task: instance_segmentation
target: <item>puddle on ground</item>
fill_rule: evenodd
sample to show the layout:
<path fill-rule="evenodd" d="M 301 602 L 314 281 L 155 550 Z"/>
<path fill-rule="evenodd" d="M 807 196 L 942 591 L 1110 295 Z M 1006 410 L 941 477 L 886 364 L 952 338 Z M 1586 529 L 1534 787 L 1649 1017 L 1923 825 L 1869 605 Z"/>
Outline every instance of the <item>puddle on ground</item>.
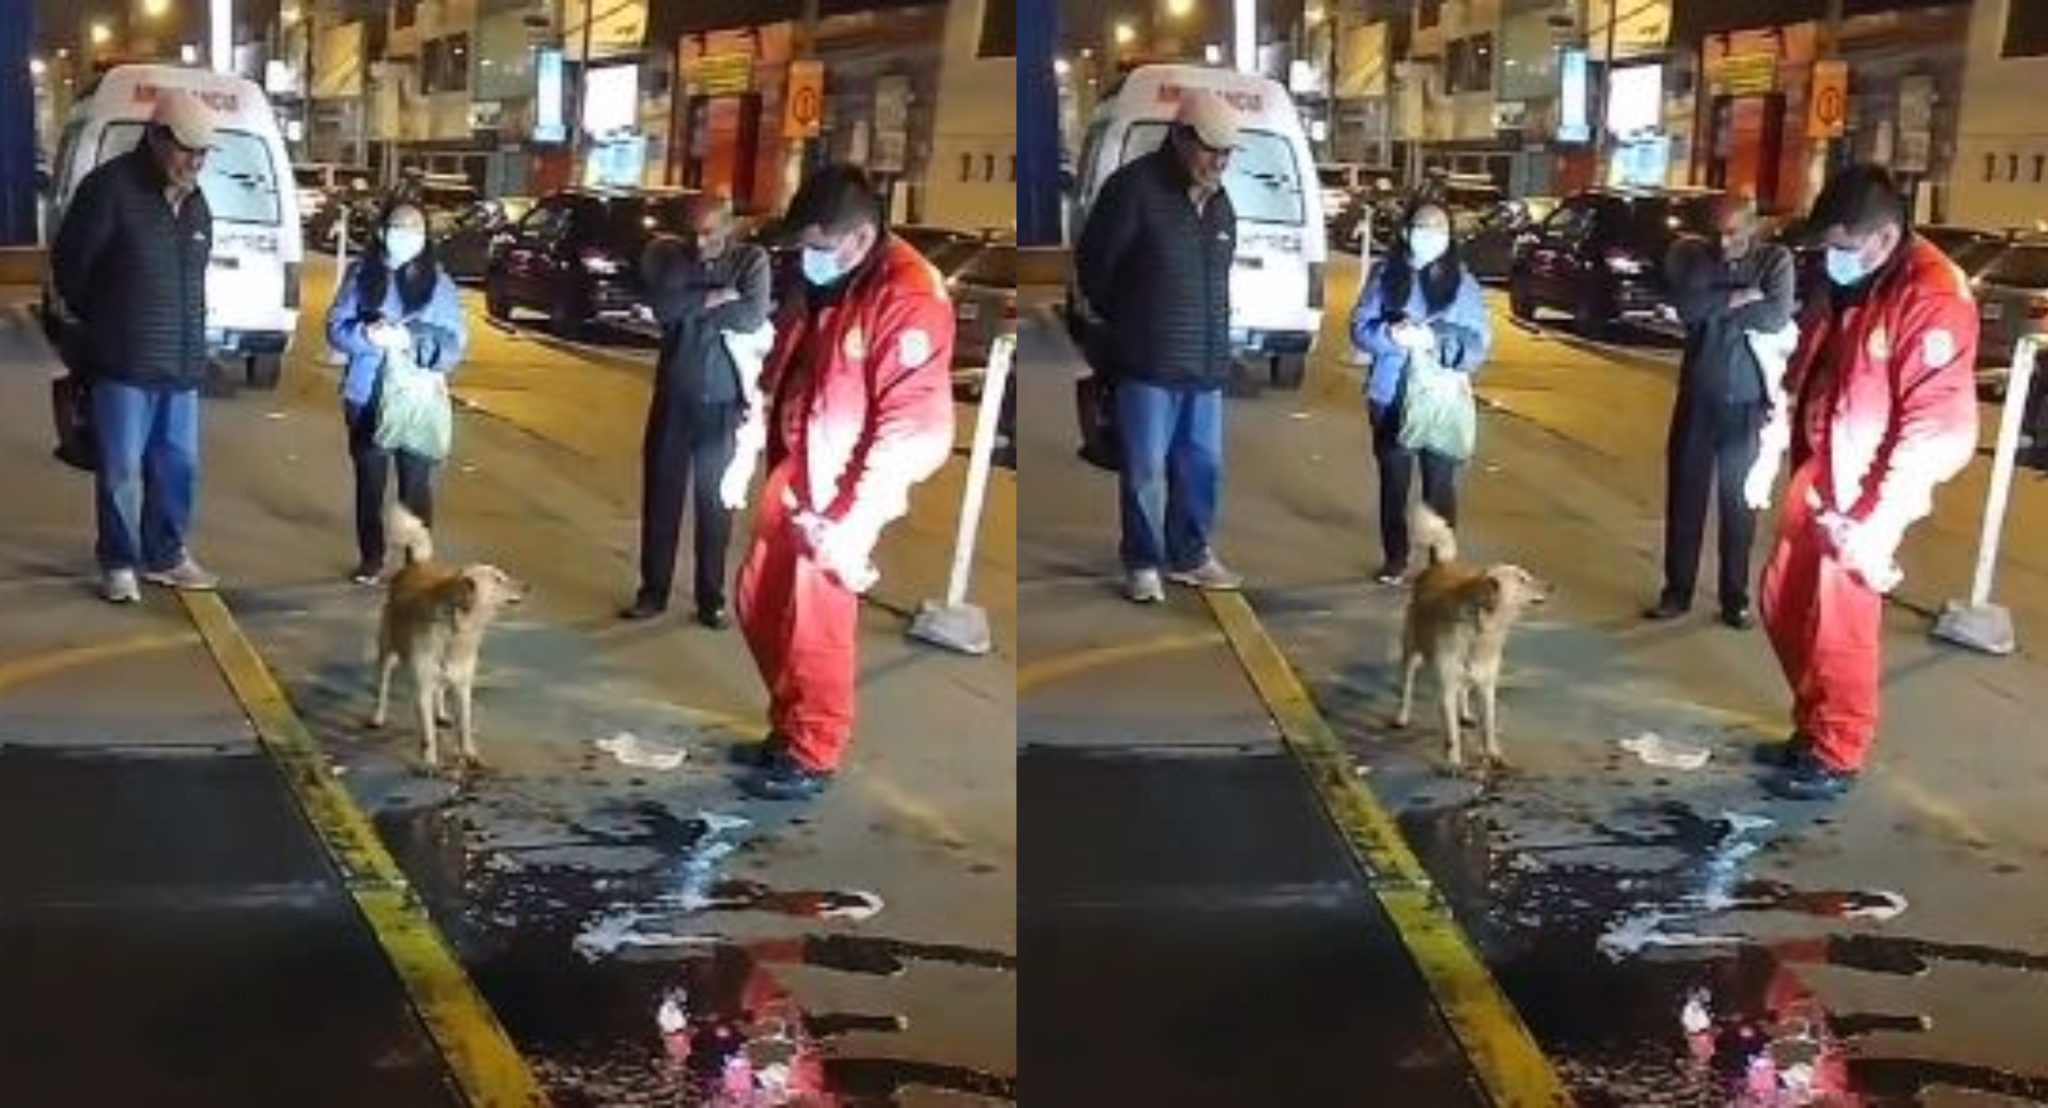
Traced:
<path fill-rule="evenodd" d="M 809 934 L 741 943 L 703 930 L 722 917 L 748 911 L 818 922 L 870 919 L 884 908 L 879 895 L 857 890 L 784 890 L 723 874 L 725 860 L 745 847 L 746 820 L 707 811 L 684 817 L 652 801 L 614 805 L 571 824 L 551 810 L 537 814 L 531 840 L 507 833 L 508 811 L 502 805 L 485 813 L 471 800 L 378 812 L 374 822 L 463 956 L 473 978 L 559 1105 L 622 1108 L 653 1106 L 857 1108 L 890 1105 L 912 1087 L 1015 1101 L 1015 1078 L 936 1062 L 861 1055 L 839 1045 L 898 1035 L 910 1026 L 903 1014 L 888 1012 L 804 1012 L 776 974 L 791 966 L 876 978 L 898 977 L 919 961 L 1013 974 L 1015 955 L 857 934 Z"/>
<path fill-rule="evenodd" d="M 1793 913 L 1829 927 L 1891 925 L 1910 918 L 1904 896 L 1885 890 L 1806 890 L 1745 872 L 1784 829 L 1744 812 L 1703 813 L 1676 802 L 1632 804 L 1602 823 L 1565 817 L 1556 842 L 1506 832 L 1507 816 L 1483 801 L 1403 812 L 1401 825 L 1530 1027 L 1585 1108 L 1787 1108 L 1794 1105 L 1867 1106 L 1912 1104 L 1937 1086 L 2048 1102 L 2048 1078 L 1959 1063 L 1874 1055 L 1870 1037 L 1881 1032 L 1909 1037 L 1930 1025 L 1920 1012 L 1830 1013 L 1801 978 L 1819 965 L 1889 976 L 1918 976 L 1940 961 L 2032 973 L 2048 970 L 2048 955 L 1882 934 L 1833 934 L 1763 945 L 1740 932 L 1745 913 Z"/>

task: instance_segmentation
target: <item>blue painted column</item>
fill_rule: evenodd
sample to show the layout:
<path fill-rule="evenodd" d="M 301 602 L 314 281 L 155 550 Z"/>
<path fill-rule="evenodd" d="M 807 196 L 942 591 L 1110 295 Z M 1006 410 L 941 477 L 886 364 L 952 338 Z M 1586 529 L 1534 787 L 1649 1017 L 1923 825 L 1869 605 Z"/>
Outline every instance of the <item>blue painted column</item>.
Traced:
<path fill-rule="evenodd" d="M 1017 16 L 1017 91 L 1018 155 L 1017 205 L 1019 245 L 1027 246 L 1057 246 L 1061 239 L 1061 197 L 1059 175 L 1058 97 L 1054 67 L 1058 0 L 1020 0 Z"/>
<path fill-rule="evenodd" d="M 33 5 L 31 0 L 0 0 L 0 245 L 34 245 L 37 234 L 37 210 L 34 96 L 30 65 L 33 36 Z"/>

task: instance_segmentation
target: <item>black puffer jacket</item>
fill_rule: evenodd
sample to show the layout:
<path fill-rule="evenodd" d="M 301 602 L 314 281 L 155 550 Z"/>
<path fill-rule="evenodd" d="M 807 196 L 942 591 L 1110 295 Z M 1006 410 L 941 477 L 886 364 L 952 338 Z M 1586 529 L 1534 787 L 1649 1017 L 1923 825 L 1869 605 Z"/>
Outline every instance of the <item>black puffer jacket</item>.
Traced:
<path fill-rule="evenodd" d="M 1189 178 L 1167 145 L 1119 169 L 1108 179 L 1090 212 L 1077 251 L 1076 264 L 1083 293 L 1109 326 L 1099 353 L 1111 373 L 1173 388 L 1220 388 L 1228 381 L 1232 352 L 1229 328 L 1229 277 L 1235 251 L 1236 217 L 1227 194 L 1219 190 L 1198 213 L 1191 199 Z"/>
<path fill-rule="evenodd" d="M 90 376 L 151 388 L 177 389 L 198 387 L 204 381 L 208 351 L 205 324 L 205 279 L 211 247 L 212 218 L 204 195 L 195 189 L 174 215 L 165 193 L 167 181 L 144 144 L 87 174 L 63 215 L 52 251 L 52 266 L 59 294 L 81 324 L 66 342 L 66 356 L 75 369 Z"/>

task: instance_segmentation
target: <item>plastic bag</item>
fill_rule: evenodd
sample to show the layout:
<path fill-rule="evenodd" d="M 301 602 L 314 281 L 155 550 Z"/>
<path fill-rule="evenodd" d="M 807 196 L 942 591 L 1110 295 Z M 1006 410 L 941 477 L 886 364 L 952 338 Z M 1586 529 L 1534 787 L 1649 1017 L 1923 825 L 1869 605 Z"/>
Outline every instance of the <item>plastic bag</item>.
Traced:
<path fill-rule="evenodd" d="M 448 457 L 452 441 L 452 407 L 444 375 L 419 366 L 408 351 L 392 350 L 386 355 L 375 435 L 376 445 L 387 450 L 402 450 L 437 462 Z"/>
<path fill-rule="evenodd" d="M 1428 451 L 1460 462 L 1469 459 L 1475 450 L 1477 429 L 1475 404 L 1468 375 L 1444 367 L 1430 350 L 1413 351 L 1408 368 L 1399 435 L 1401 446 L 1413 451 Z"/>

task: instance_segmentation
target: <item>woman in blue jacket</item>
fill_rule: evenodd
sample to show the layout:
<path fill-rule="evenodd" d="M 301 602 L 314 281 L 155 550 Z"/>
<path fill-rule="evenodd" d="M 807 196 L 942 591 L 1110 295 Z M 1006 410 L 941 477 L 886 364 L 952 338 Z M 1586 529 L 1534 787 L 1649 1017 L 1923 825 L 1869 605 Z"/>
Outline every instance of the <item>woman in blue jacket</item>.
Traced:
<path fill-rule="evenodd" d="M 1380 583 L 1397 584 L 1406 576 L 1410 552 L 1407 509 L 1412 470 L 1419 459 L 1424 502 L 1448 522 L 1455 522 L 1459 461 L 1430 451 L 1410 451 L 1399 442 L 1402 405 L 1410 367 L 1417 352 L 1430 349 L 1444 366 L 1470 375 L 1486 359 L 1491 343 L 1490 323 L 1478 283 L 1460 261 L 1452 239 L 1448 212 L 1436 203 L 1423 202 L 1412 209 L 1384 260 L 1368 275 L 1352 317 L 1352 343 L 1371 357 L 1371 372 L 1365 389 L 1379 474 L 1381 535 L 1386 560 L 1375 576 Z"/>
<path fill-rule="evenodd" d="M 386 555 L 383 510 L 388 470 L 396 465 L 399 501 L 424 522 L 432 523 L 432 486 L 439 462 L 404 450 L 387 451 L 375 442 L 380 392 L 387 355 L 407 350 L 420 366 L 446 375 L 461 361 L 467 346 L 467 327 L 454 283 L 437 263 L 429 241 L 425 216 L 419 208 L 402 202 L 389 208 L 363 255 L 343 276 L 327 320 L 328 343 L 348 358 L 340 389 L 356 481 L 356 525 L 360 559 L 351 579 L 372 585 L 380 579 Z"/>

